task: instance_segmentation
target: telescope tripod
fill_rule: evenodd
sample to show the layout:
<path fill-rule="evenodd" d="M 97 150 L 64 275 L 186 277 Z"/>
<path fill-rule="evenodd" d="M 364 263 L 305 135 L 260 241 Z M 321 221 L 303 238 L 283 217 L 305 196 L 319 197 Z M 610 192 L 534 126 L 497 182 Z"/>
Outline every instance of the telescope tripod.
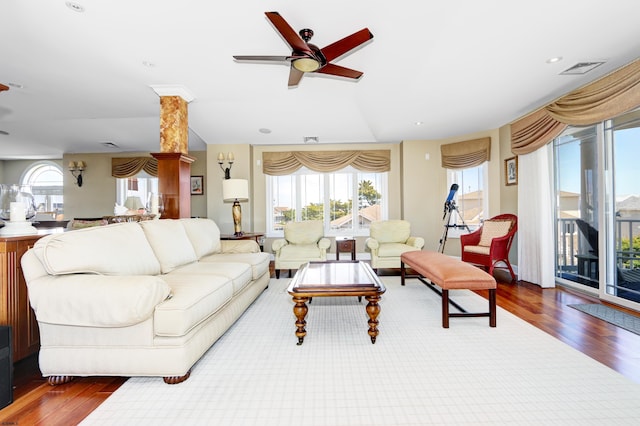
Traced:
<path fill-rule="evenodd" d="M 445 209 L 443 218 L 444 224 L 444 231 L 440 240 L 439 245 L 438 252 L 443 253 L 447 239 L 449 228 L 466 228 L 467 232 L 471 232 L 469 228 L 466 224 L 455 203 L 455 201 L 445 202 Z M 450 224 L 452 213 L 454 210 L 462 221 L 462 225 Z"/>

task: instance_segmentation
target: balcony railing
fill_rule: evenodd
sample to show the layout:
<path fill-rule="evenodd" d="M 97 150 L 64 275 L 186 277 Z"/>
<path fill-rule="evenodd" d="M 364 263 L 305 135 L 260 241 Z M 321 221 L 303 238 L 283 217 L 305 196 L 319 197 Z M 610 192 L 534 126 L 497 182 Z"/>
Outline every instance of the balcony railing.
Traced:
<path fill-rule="evenodd" d="M 557 219 L 557 226 L 558 243 L 557 250 L 557 275 L 562 276 L 574 275 L 579 279 L 598 282 L 597 266 L 598 258 L 591 252 L 591 248 L 586 239 L 578 229 L 575 219 Z M 634 270 L 633 272 L 640 272 L 640 250 L 633 247 L 634 238 L 640 237 L 640 219 L 616 218 L 615 224 L 616 248 L 616 266 L 622 271 Z M 628 242 L 628 247 L 623 247 L 623 242 Z"/>

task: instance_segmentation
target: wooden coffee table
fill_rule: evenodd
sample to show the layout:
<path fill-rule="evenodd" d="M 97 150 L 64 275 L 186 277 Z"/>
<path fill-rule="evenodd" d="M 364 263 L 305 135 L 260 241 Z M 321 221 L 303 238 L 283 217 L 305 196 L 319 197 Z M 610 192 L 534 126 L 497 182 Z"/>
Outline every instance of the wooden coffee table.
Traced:
<path fill-rule="evenodd" d="M 377 318 L 380 311 L 379 300 L 386 289 L 371 268 L 369 264 L 357 261 L 328 261 L 326 262 L 309 262 L 299 269 L 293 278 L 287 290 L 292 296 L 295 304 L 293 311 L 296 318 L 296 330 L 295 334 L 298 338 L 297 346 L 302 344 L 306 335 L 305 327 L 306 323 L 305 318 L 308 312 L 307 301 L 314 297 L 332 297 L 339 296 L 364 297 L 368 302 L 366 309 L 369 318 L 368 322 L 369 326 L 368 333 L 374 345 L 379 332 L 377 328 L 378 322 Z"/>

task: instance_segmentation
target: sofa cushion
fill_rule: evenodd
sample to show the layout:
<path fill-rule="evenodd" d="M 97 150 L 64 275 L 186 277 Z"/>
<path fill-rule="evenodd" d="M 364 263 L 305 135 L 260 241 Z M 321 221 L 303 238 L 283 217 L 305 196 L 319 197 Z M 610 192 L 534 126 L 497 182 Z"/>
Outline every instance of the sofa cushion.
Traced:
<path fill-rule="evenodd" d="M 479 246 L 465 246 L 464 249 L 465 252 L 482 254 L 485 255 L 489 255 L 490 253 L 490 247 L 488 246 L 481 246 L 477 245 Z"/>
<path fill-rule="evenodd" d="M 196 218 L 180 219 L 180 220 L 194 249 L 198 259 L 213 253 L 219 253 L 221 250 L 220 231 L 216 223 L 210 219 Z"/>
<path fill-rule="evenodd" d="M 233 295 L 233 285 L 229 278 L 217 275 L 175 274 L 171 273 L 161 277 L 171 287 L 172 297 L 159 304 L 155 309 L 154 318 L 154 331 L 157 336 L 183 336 L 207 318 L 217 312 L 230 301 Z"/>
<path fill-rule="evenodd" d="M 477 245 L 484 246 L 490 246 L 492 239 L 504 236 L 508 233 L 511 227 L 512 223 L 510 220 L 488 220 L 483 223 L 482 230 L 480 241 Z"/>
<path fill-rule="evenodd" d="M 252 281 L 252 269 L 250 265 L 246 263 L 235 263 L 227 262 L 223 263 L 207 262 L 196 262 L 174 270 L 170 275 L 195 275 L 218 276 L 224 277 L 232 282 L 234 296 L 241 291 Z"/>
<path fill-rule="evenodd" d="M 63 233 L 52 234 L 37 241 L 34 246 L 34 251 L 50 275 L 81 273 L 91 273 L 107 275 L 155 275 L 160 273 L 160 265 L 144 233 L 136 223 L 120 223 L 110 225 L 81 229 Z"/>
<path fill-rule="evenodd" d="M 48 275 L 29 282 L 29 297 L 38 321 L 53 324 L 86 327 L 125 327 L 140 323 L 153 315 L 156 306 L 168 297 L 170 289 L 166 282 L 158 276 L 111 276 L 87 274 L 73 274 L 75 275 L 57 276 Z"/>
<path fill-rule="evenodd" d="M 186 231 L 180 220 L 165 219 L 161 220 L 153 220 L 140 222 L 139 225 L 143 230 L 154 252 L 160 263 L 162 273 L 165 274 L 170 272 L 180 266 L 194 262 L 197 260 L 196 254 L 193 246 L 187 235 Z"/>
<path fill-rule="evenodd" d="M 260 252 L 258 253 L 243 253 L 221 254 L 214 254 L 201 258 L 199 262 L 212 262 L 227 263 L 231 262 L 236 263 L 245 263 L 251 266 L 252 272 L 252 278 L 254 281 L 269 271 L 270 255 L 267 253 Z"/>

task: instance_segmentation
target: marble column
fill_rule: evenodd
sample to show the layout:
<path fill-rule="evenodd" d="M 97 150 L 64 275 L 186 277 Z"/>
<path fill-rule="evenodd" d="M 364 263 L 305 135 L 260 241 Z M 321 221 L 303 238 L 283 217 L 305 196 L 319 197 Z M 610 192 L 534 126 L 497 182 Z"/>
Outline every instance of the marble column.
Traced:
<path fill-rule="evenodd" d="M 191 216 L 190 207 L 191 203 L 190 192 L 190 168 L 194 158 L 188 156 L 188 104 L 193 98 L 184 88 L 163 86 L 153 88 L 160 97 L 160 153 L 152 153 L 151 155 L 158 160 L 159 192 L 163 194 L 165 209 L 162 217 L 168 219 L 187 218 Z"/>

